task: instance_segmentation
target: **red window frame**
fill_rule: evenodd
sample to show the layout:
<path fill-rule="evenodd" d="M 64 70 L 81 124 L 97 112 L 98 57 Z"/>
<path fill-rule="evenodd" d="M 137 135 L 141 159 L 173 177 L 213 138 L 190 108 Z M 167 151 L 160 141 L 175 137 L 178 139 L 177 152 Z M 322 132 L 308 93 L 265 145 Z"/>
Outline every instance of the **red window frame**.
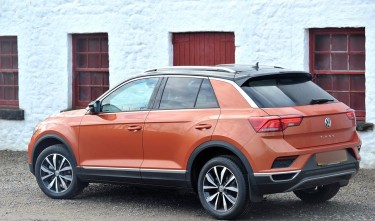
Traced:
<path fill-rule="evenodd" d="M 72 82 L 73 86 L 72 95 L 73 96 L 72 103 L 74 109 L 86 107 L 89 102 L 95 99 L 109 89 L 109 64 L 108 41 L 108 34 L 104 33 L 96 33 L 94 34 L 76 34 L 72 35 L 73 49 L 73 77 Z"/>
<path fill-rule="evenodd" d="M 19 108 L 18 91 L 18 59 L 17 40 L 17 36 L 0 36 L 0 108 Z"/>
<path fill-rule="evenodd" d="M 315 82 L 324 89 L 331 94 L 356 110 L 357 120 L 364 121 L 366 116 L 365 105 L 365 32 L 364 28 L 320 28 L 318 29 L 310 29 L 309 35 L 310 41 L 309 50 L 310 62 L 309 67 Z"/>

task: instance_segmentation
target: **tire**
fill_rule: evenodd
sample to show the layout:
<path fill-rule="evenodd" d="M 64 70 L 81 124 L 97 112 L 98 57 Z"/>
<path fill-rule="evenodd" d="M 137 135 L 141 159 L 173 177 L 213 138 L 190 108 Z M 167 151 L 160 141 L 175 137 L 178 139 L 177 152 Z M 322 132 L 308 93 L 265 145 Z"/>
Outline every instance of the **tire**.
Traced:
<path fill-rule="evenodd" d="M 309 203 L 322 203 L 327 201 L 334 197 L 339 191 L 341 187 L 337 184 L 328 184 L 330 185 L 319 186 L 312 188 L 294 191 L 294 194 L 303 201 Z"/>
<path fill-rule="evenodd" d="M 221 157 L 216 157 L 208 161 L 203 167 L 200 172 L 198 180 L 198 195 L 202 205 L 210 215 L 218 219 L 233 219 L 241 215 L 245 210 L 248 205 L 248 186 L 244 175 L 239 164 L 230 156 L 219 156 Z"/>
<path fill-rule="evenodd" d="M 83 183 L 78 179 L 76 171 L 76 163 L 75 159 L 65 147 L 65 146 L 61 144 L 57 144 L 46 148 L 46 149 L 41 152 L 37 159 L 35 167 L 35 174 L 37 182 L 41 190 L 48 196 L 55 199 L 65 199 L 72 198 L 81 192 L 85 186 L 85 183 Z"/>

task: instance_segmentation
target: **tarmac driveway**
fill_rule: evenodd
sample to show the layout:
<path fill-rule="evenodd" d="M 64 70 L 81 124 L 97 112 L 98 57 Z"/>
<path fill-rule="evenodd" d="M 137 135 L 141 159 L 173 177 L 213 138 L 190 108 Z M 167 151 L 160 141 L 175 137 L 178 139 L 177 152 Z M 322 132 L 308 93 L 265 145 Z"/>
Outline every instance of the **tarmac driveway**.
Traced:
<path fill-rule="evenodd" d="M 179 189 L 164 189 L 149 187 L 138 187 L 123 185 L 91 184 L 79 196 L 72 200 L 53 200 L 44 195 L 39 188 L 34 178 L 28 169 L 26 152 L 0 151 L 0 220 L 212 220 L 201 207 L 198 197 L 192 192 Z M 375 220 L 375 170 L 368 170 L 362 169 L 347 187 L 341 189 L 337 196 L 327 203 L 314 205 L 303 203 L 291 193 L 271 195 L 267 196 L 265 201 L 251 206 L 248 214 L 242 218 L 248 220 L 369 220 Z"/>

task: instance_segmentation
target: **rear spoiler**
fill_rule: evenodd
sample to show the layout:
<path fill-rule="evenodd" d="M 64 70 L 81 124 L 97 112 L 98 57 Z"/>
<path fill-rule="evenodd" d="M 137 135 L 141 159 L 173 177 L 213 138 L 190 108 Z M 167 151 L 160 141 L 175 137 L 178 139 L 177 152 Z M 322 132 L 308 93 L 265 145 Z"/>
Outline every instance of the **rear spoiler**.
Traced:
<path fill-rule="evenodd" d="M 312 76 L 310 73 L 301 71 L 292 71 L 282 70 L 282 71 L 271 73 L 258 73 L 255 75 L 251 75 L 240 78 L 236 80 L 235 79 L 236 84 L 240 86 L 244 84 L 246 82 L 250 80 L 256 80 L 279 77 L 286 77 L 290 76 L 291 77 L 295 77 L 297 76 L 302 78 L 306 78 L 306 80 L 312 80 Z"/>

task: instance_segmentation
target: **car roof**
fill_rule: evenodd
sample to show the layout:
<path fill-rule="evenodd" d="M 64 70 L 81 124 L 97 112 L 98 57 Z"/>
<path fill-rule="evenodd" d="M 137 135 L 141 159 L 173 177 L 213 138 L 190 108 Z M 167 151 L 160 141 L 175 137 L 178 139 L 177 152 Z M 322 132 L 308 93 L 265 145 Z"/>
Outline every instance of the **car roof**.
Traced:
<path fill-rule="evenodd" d="M 177 66 L 156 68 L 147 70 L 141 75 L 184 75 L 199 76 L 220 78 L 235 81 L 238 85 L 242 85 L 246 81 L 252 78 L 256 78 L 269 76 L 294 75 L 302 76 L 307 78 L 311 80 L 311 74 L 307 72 L 301 71 L 296 71 L 275 66 L 259 66 L 258 63 L 254 66 L 250 65 L 228 64 L 223 64 L 215 66 Z"/>

